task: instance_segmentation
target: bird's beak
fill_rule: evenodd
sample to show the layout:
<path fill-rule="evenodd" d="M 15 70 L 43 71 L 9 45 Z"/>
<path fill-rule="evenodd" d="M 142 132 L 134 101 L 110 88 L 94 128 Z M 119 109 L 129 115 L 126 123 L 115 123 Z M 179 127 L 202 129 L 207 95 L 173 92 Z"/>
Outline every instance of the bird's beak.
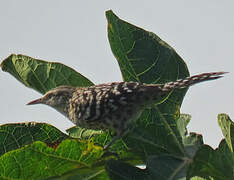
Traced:
<path fill-rule="evenodd" d="M 34 100 L 26 104 L 26 105 L 30 105 L 39 104 L 43 102 L 42 98 L 41 98 Z"/>

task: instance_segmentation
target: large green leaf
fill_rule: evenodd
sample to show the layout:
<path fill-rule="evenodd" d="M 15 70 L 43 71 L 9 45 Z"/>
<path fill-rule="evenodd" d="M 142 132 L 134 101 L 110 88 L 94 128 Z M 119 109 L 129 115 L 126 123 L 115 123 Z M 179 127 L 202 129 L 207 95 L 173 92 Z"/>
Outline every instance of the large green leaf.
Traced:
<path fill-rule="evenodd" d="M 201 146 L 203 143 L 202 136 L 198 134 L 194 133 L 190 133 L 188 136 L 187 130 L 187 126 L 191 118 L 191 116 L 186 114 L 181 114 L 181 116 L 177 121 L 178 128 L 181 134 L 184 148 L 186 155 L 184 156 L 176 156 L 172 154 L 162 154 L 155 156 L 148 156 L 146 166 L 151 179 L 160 180 L 176 179 L 177 180 L 186 180 L 187 170 L 193 159 L 197 151 Z"/>
<path fill-rule="evenodd" d="M 67 173 L 64 174 L 60 176 L 50 178 L 48 179 L 55 180 L 108 180 L 109 178 L 103 166 L 99 166 L 101 167 L 87 169 L 85 170 L 76 169 Z"/>
<path fill-rule="evenodd" d="M 147 83 L 162 83 L 190 76 L 186 65 L 177 53 L 166 43 L 153 33 L 144 30 L 120 19 L 111 11 L 107 11 L 106 15 L 108 23 L 108 36 L 112 51 L 118 61 L 123 77 L 124 81 L 137 81 Z M 140 151 L 148 155 L 157 154 L 158 152 L 162 152 L 176 154 L 183 157 L 185 153 L 182 143 L 182 139 L 178 130 L 175 119 L 179 117 L 179 109 L 187 89 L 183 90 L 177 90 L 171 93 L 152 108 L 144 111 L 137 125 L 137 127 L 132 134 L 128 135 L 125 141 L 127 143 L 128 147 L 136 151 Z"/>
<path fill-rule="evenodd" d="M 15 78 L 28 87 L 32 88 L 37 91 L 43 94 L 52 89 L 56 87 L 61 85 L 80 86 L 89 86 L 93 84 L 92 82 L 82 75 L 71 68 L 60 63 L 52 62 L 48 62 L 41 60 L 36 59 L 23 55 L 18 55 L 12 54 L 4 60 L 1 64 L 2 70 L 8 72 L 15 77 Z"/>
<path fill-rule="evenodd" d="M 213 150 L 210 146 L 206 145 L 201 146 L 201 147 L 197 152 L 193 160 L 193 162 L 190 166 L 188 173 L 188 177 L 197 176 L 199 176 L 205 178 L 212 178 L 216 180 L 226 180 L 233 179 L 234 175 L 234 160 L 233 145 L 234 133 L 233 128 L 234 130 L 234 124 L 232 120 L 230 119 L 228 115 L 224 114 L 219 114 L 218 117 L 218 121 L 223 133 L 225 140 L 222 140 L 217 149 Z"/>
<path fill-rule="evenodd" d="M 178 124 L 178 128 L 180 131 L 184 148 L 186 155 L 182 156 L 175 154 L 167 154 L 167 150 L 159 152 L 158 150 L 162 147 L 153 146 L 152 151 L 154 150 L 158 155 L 148 155 L 146 161 L 146 169 L 141 169 L 130 165 L 122 162 L 112 160 L 111 162 L 107 164 L 106 169 L 109 175 L 114 179 L 131 179 L 133 176 L 136 180 L 139 174 L 139 179 L 166 180 L 172 179 L 175 180 L 185 180 L 187 175 L 187 170 L 191 163 L 198 149 L 202 146 L 203 142 L 202 140 L 202 136 L 194 133 L 187 134 L 187 126 L 189 122 L 191 117 L 187 115 L 182 114 L 180 118 L 177 120 Z M 146 135 L 145 139 L 139 139 L 138 145 L 141 147 L 143 142 L 148 140 Z M 201 179 L 199 176 L 197 179 Z"/>
<path fill-rule="evenodd" d="M 100 168 L 104 164 L 95 165 L 102 155 L 104 151 L 99 147 L 92 144 L 94 143 L 88 143 L 80 141 L 67 139 L 61 142 L 56 148 L 52 148 L 43 143 L 38 141 L 19 149 L 6 153 L 0 157 L 0 177 L 3 179 L 45 179 L 51 177 L 64 175 L 66 173 L 67 177 L 69 176 L 67 172 L 71 171 L 71 175 L 73 175 L 75 170 L 79 171 L 80 177 L 84 176 L 85 177 L 91 176 L 91 173 L 95 177 L 92 171 L 93 169 L 98 176 L 96 168 Z"/>
<path fill-rule="evenodd" d="M 180 180 L 185 179 L 186 175 L 186 173 L 189 161 L 191 160 L 187 159 L 179 159 L 175 157 L 168 155 L 163 155 L 159 156 L 153 156 L 148 158 L 147 167 L 147 169 L 149 172 L 151 179 L 158 180 L 175 180 L 173 179 Z"/>
<path fill-rule="evenodd" d="M 130 165 L 124 162 L 117 160 L 113 160 L 113 159 L 107 162 L 105 167 L 108 174 L 111 180 L 134 180 L 132 179 L 137 180 L 145 180 L 149 177 L 146 170 L 141 169 Z"/>
<path fill-rule="evenodd" d="M 187 173 L 188 178 L 195 176 L 199 176 L 205 178 L 210 179 L 212 178 L 216 180 L 229 180 L 233 179 L 234 175 L 234 156 L 233 152 L 230 151 L 230 149 L 225 141 L 226 140 L 222 140 L 218 148 L 214 150 L 211 147 L 207 145 L 203 145 L 197 152 L 193 160 L 193 162 L 189 168 L 188 175 Z"/>
<path fill-rule="evenodd" d="M 1 155 L 9 151 L 20 148 L 24 146 L 32 143 L 35 141 L 41 141 L 46 143 L 47 145 L 52 146 L 56 146 L 63 140 L 68 138 L 70 137 L 60 131 L 56 128 L 48 124 L 44 123 L 29 122 L 27 123 L 19 123 L 5 124 L 0 126 L 0 155 Z"/>

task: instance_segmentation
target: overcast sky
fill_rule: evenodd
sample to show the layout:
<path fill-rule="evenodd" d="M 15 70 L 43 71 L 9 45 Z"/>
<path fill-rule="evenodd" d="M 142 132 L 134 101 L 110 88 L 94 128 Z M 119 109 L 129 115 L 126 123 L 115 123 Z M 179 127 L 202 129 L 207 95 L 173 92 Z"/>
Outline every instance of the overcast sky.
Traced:
<path fill-rule="evenodd" d="M 26 0 L 9 0 L 0 2 L 0 62 L 12 53 L 26 55 L 44 60 L 60 62 L 72 67 L 95 83 L 95 84 L 116 81 L 121 81 L 121 75 L 116 61 L 111 51 L 107 36 L 107 24 L 104 11 L 111 9 L 121 18 L 133 24 L 155 33 L 173 47 L 184 60 L 188 66 L 191 75 L 204 72 L 217 71 L 226 71 L 231 72 L 220 80 L 204 83 L 191 87 L 186 95 L 181 109 L 181 113 L 188 113 L 192 115 L 192 120 L 189 125 L 189 130 L 203 134 L 204 141 L 215 148 L 223 137 L 217 122 L 217 113 L 227 113 L 234 119 L 233 101 L 234 97 L 234 62 L 234 52 L 233 48 L 234 36 L 234 20 L 233 1 L 229 0 L 224 1 L 214 0 L 178 0 L 174 1 L 164 0 L 131 1 L 121 0 L 116 1 L 104 0 L 100 1 L 58 0 L 42 0 L 38 1 Z M 0 106 L 1 124 L 7 123 L 31 121 L 46 122 L 55 126 L 63 131 L 73 125 L 69 120 L 51 108 L 42 105 L 34 106 L 25 106 L 26 103 L 42 95 L 24 86 L 9 74 L 4 72 L 0 71 L 0 97 L 1 101 Z"/>

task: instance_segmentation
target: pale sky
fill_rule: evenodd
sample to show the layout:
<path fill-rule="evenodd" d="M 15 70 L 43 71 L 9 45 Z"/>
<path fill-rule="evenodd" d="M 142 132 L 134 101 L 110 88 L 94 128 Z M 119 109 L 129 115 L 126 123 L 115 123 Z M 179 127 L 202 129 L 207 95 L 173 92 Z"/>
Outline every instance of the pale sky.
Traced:
<path fill-rule="evenodd" d="M 28 55 L 32 57 L 49 61 L 55 61 L 63 63 L 73 68 L 88 78 L 96 84 L 122 80 L 119 68 L 110 48 L 107 36 L 107 24 L 104 11 L 111 9 L 122 19 L 156 34 L 173 47 L 186 63 L 192 75 L 199 73 L 217 71 L 226 71 L 231 72 L 220 80 L 199 84 L 190 88 L 186 95 L 180 112 L 191 114 L 192 118 L 188 130 L 202 134 L 205 142 L 213 147 L 217 146 L 223 136 L 217 122 L 217 113 L 227 113 L 234 120 L 233 102 L 234 98 L 234 69 L 234 52 L 233 48 L 234 36 L 234 20 L 233 1 L 229 0 L 224 1 L 214 0 L 196 0 L 191 1 L 185 0 L 170 1 L 166 0 L 130 1 L 122 0 L 116 1 L 104 0 L 100 1 L 58 0 L 42 0 L 38 1 L 26 0 L 9 0 L 0 2 L 0 62 L 12 53 Z M 9 74 L 4 72 L 0 71 L 0 79 L 1 101 L 0 106 L 1 124 L 27 121 L 46 122 L 53 125 L 63 131 L 73 125 L 70 121 L 53 109 L 43 105 L 33 106 L 25 106 L 26 103 L 41 96 L 40 94 L 33 90 L 25 87 Z"/>

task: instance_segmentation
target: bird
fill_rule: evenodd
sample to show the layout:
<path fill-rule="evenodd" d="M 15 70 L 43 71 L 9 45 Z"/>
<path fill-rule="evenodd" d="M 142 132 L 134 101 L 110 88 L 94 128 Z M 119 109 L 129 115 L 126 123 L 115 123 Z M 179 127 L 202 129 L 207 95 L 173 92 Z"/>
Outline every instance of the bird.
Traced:
<path fill-rule="evenodd" d="M 114 131 L 115 134 L 111 141 L 103 149 L 108 149 L 116 140 L 124 136 L 129 129 L 136 121 L 140 116 L 144 109 L 154 105 L 156 101 L 176 89 L 182 89 L 204 81 L 214 80 L 222 77 L 227 72 L 211 72 L 209 73 L 204 73 L 162 84 L 149 84 L 137 82 L 114 82 L 89 86 L 85 87 L 60 86 L 48 91 L 45 95 L 38 99 L 31 101 L 26 105 L 44 104 L 49 106 L 61 113 L 74 123 L 75 125 L 86 129 L 101 130 L 105 131 L 107 130 Z"/>

